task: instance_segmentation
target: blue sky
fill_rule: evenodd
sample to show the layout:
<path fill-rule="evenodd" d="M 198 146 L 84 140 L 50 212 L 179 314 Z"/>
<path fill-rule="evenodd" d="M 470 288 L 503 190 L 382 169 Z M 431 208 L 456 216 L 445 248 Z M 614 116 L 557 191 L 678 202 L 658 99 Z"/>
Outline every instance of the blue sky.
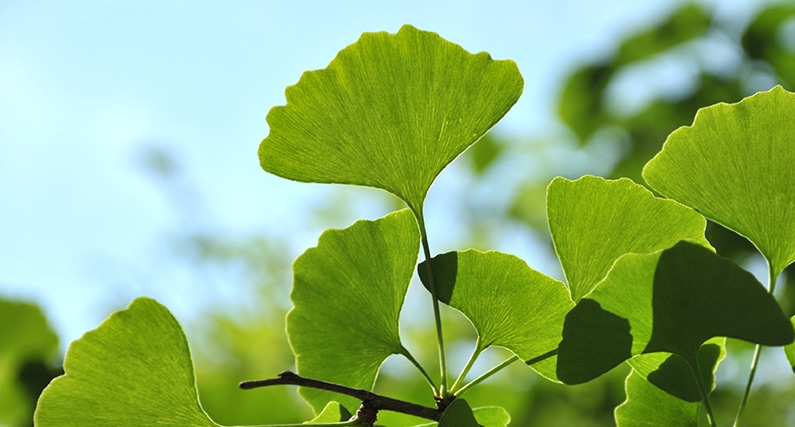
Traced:
<path fill-rule="evenodd" d="M 288 182 L 260 171 L 256 154 L 258 142 L 268 134 L 265 116 L 270 107 L 284 103 L 283 88 L 296 82 L 304 70 L 322 68 L 343 48 L 366 31 L 396 31 L 404 22 L 436 32 L 471 51 L 489 51 L 494 58 L 516 60 L 525 79 L 524 95 L 497 129 L 520 137 L 544 133 L 556 127 L 551 105 L 563 75 L 575 65 L 608 53 L 619 37 L 660 18 L 677 2 L 605 0 L 596 2 L 582 0 L 494 2 L 476 1 L 327 2 L 291 1 L 184 2 L 180 1 L 0 1 L 0 295 L 41 302 L 66 343 L 97 324 L 112 306 L 141 293 L 157 297 L 178 313 L 189 314 L 199 298 L 190 284 L 191 273 L 164 264 L 162 236 L 182 229 L 212 226 L 234 235 L 260 232 L 298 236 L 310 246 L 320 230 L 306 226 L 300 207 L 322 196 L 323 187 Z M 162 189 L 140 170 L 140 150 L 150 145 L 175 153 L 200 202 L 202 215 L 176 214 Z M 729 1 L 727 11 L 742 8 Z"/>

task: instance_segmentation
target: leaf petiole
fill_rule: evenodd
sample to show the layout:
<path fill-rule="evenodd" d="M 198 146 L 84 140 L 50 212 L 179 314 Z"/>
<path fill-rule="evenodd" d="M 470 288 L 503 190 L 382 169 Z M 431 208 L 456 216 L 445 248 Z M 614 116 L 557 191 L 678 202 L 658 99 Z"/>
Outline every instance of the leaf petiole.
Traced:
<path fill-rule="evenodd" d="M 457 391 L 456 396 L 459 397 L 464 393 L 470 388 L 474 386 L 487 379 L 501 370 L 520 359 L 517 355 L 514 355 L 494 367 L 473 380 L 462 387 Z"/>
<path fill-rule="evenodd" d="M 434 316 L 438 345 L 441 379 L 441 383 L 437 394 L 442 398 L 451 396 L 447 384 L 447 371 L 445 351 L 442 327 L 441 318 L 438 299 L 432 267 L 431 255 L 422 209 L 413 209 L 420 228 L 421 238 L 425 259 L 425 264 L 427 269 L 428 287 L 431 293 L 432 297 Z"/>
<path fill-rule="evenodd" d="M 758 344 L 755 347 L 749 373 L 749 377 L 744 392 L 743 397 L 733 424 L 734 427 L 738 427 L 740 422 L 749 398 L 761 354 L 762 346 Z M 774 270 L 772 264 L 768 261 L 768 292 L 772 295 L 775 289 L 778 274 Z"/>
<path fill-rule="evenodd" d="M 471 369 L 474 363 L 480 355 L 485 349 L 481 344 L 480 338 L 478 338 L 475 348 L 467 363 L 463 369 L 458 377 L 450 388 L 450 392 L 454 395 L 459 385 L 464 379 Z"/>
<path fill-rule="evenodd" d="M 697 357 L 693 360 L 687 362 L 690 367 L 693 374 L 705 409 L 708 421 L 712 427 L 717 427 L 714 415 L 708 397 L 708 392 L 704 383 Z"/>

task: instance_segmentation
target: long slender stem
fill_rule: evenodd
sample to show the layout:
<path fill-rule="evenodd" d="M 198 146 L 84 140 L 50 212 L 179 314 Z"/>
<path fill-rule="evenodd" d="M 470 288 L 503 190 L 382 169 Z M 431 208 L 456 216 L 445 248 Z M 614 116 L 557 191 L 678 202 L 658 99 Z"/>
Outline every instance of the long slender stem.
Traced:
<path fill-rule="evenodd" d="M 258 380 L 244 381 L 239 384 L 240 389 L 249 389 L 277 385 L 295 385 L 329 391 L 350 396 L 361 401 L 373 410 L 385 410 L 407 414 L 436 421 L 441 419 L 442 411 L 432 408 L 384 396 L 365 390 L 352 388 L 338 384 L 302 377 L 290 371 L 286 371 L 279 374 L 277 378 Z"/>
<path fill-rule="evenodd" d="M 688 362 L 691 368 L 691 372 L 693 373 L 706 413 L 708 421 L 712 427 L 718 427 L 710 404 L 706 387 L 703 380 L 697 358 L 697 357 L 693 360 Z"/>
<path fill-rule="evenodd" d="M 462 387 L 457 391 L 456 396 L 460 396 L 464 393 L 470 388 L 489 378 L 491 376 L 513 363 L 520 360 L 518 356 L 514 355 L 494 367 Z"/>
<path fill-rule="evenodd" d="M 439 392 L 434 382 L 425 370 L 407 349 L 403 346 L 401 354 L 405 357 L 417 368 L 431 388 L 434 394 L 438 396 Z"/>
<path fill-rule="evenodd" d="M 477 359 L 484 349 L 481 345 L 480 337 L 478 339 L 475 348 L 470 358 L 458 377 L 450 388 L 450 392 L 454 394 L 456 391 L 459 385 L 465 378 L 471 369 L 474 363 Z"/>
<path fill-rule="evenodd" d="M 439 396 L 444 397 L 449 397 L 449 391 L 447 385 L 447 371 L 445 351 L 442 327 L 441 318 L 436 286 L 432 268 L 431 255 L 427 234 L 421 209 L 419 212 L 415 211 L 418 221 L 421 233 L 421 237 L 427 271 L 428 287 L 432 295 L 434 316 L 436 328 L 441 376 L 441 382 L 439 390 Z"/>
<path fill-rule="evenodd" d="M 750 368 L 749 376 L 739 408 L 733 424 L 734 427 L 738 427 L 748 402 L 762 350 L 762 345 L 756 344 Z M 773 269 L 772 265 L 768 262 L 768 292 L 772 295 L 775 289 L 778 274 Z"/>

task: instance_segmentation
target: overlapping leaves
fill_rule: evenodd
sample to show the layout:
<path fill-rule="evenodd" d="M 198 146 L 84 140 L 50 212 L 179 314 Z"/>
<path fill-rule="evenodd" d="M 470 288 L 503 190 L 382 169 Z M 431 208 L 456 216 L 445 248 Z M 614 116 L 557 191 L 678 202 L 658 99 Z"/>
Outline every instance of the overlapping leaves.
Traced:
<path fill-rule="evenodd" d="M 669 136 L 661 151 L 644 167 L 643 176 L 654 189 L 665 195 L 697 210 L 707 217 L 746 237 L 754 243 L 770 264 L 772 276 L 776 277 L 789 264 L 795 260 L 795 153 L 795 95 L 777 86 L 769 91 L 756 94 L 735 104 L 718 104 L 699 110 L 692 126 L 682 127 Z"/>
<path fill-rule="evenodd" d="M 647 353 L 664 352 L 680 355 L 694 370 L 698 365 L 698 353 L 702 344 L 713 337 L 730 337 L 764 345 L 781 346 L 791 343 L 795 337 L 792 326 L 775 300 L 753 276 L 729 261 L 696 244 L 682 241 L 670 249 L 646 255 L 628 254 L 619 259 L 605 280 L 587 297 L 580 301 L 567 316 L 559 349 L 558 377 L 566 383 L 575 384 L 593 379 L 633 356 Z"/>
<path fill-rule="evenodd" d="M 436 279 L 437 295 L 440 301 L 462 312 L 472 323 L 478 333 L 478 352 L 490 346 L 501 346 L 509 349 L 525 361 L 532 361 L 531 367 L 550 379 L 556 379 L 555 374 L 554 352 L 560 339 L 564 316 L 574 305 L 562 283 L 532 269 L 522 260 L 514 256 L 498 252 L 483 252 L 470 250 L 462 252 L 452 252 L 436 256 L 431 260 Z M 420 275 L 427 288 L 427 269 L 420 267 Z"/>

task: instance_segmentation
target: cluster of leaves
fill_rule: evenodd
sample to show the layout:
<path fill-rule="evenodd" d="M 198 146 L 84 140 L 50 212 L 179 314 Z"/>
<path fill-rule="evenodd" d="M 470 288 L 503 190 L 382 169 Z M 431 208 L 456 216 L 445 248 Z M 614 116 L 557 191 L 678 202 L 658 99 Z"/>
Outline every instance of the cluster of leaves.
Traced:
<path fill-rule="evenodd" d="M 699 111 L 694 123 L 671 134 L 663 149 L 645 167 L 643 177 L 652 188 L 669 198 L 659 198 L 630 179 L 609 180 L 588 175 L 576 180 L 557 178 L 547 188 L 548 225 L 567 283 L 540 274 L 514 255 L 471 250 L 432 255 L 423 213 L 426 194 L 440 172 L 500 120 L 521 95 L 523 80 L 514 62 L 493 60 L 486 53 L 472 54 L 434 34 L 405 25 L 397 34 L 368 33 L 339 53 L 326 69 L 307 72 L 286 92 L 287 104 L 269 112 L 270 133 L 260 146 L 259 156 L 264 170 L 297 181 L 361 185 L 383 189 L 404 201 L 409 207 L 373 221 L 360 221 L 343 230 L 329 230 L 294 263 L 293 308 L 287 316 L 287 331 L 299 375 L 285 374 L 267 383 L 304 385 L 299 392 L 318 414 L 311 425 L 374 425 L 371 410 L 396 410 L 425 417 L 443 427 L 506 426 L 511 418 L 499 407 L 470 408 L 463 393 L 512 363 L 524 363 L 547 380 L 569 384 L 588 382 L 626 361 L 633 367 L 626 381 L 627 400 L 614 411 L 618 425 L 698 425 L 700 407 L 717 426 L 708 403 L 716 368 L 725 355 L 726 336 L 766 346 L 785 346 L 793 364 L 793 326 L 772 295 L 780 271 L 795 260 L 795 176 L 795 148 L 788 139 L 794 134 L 795 95 L 778 87 L 731 105 L 719 104 Z M 38 425 L 216 425 L 199 404 L 190 352 L 182 328 L 163 305 L 142 297 L 69 346 L 64 366 L 66 374 L 52 382 L 41 396 L 34 416 Z M 402 342 L 398 328 L 403 302 L 415 270 L 432 297 L 439 354 L 439 375 L 431 375 Z M 382 362 L 393 353 L 407 358 L 429 385 L 428 399 L 437 406 L 404 410 L 401 402 L 371 393 Z M 707 217 L 749 238 L 771 267 L 768 289 L 734 263 L 717 255 L 704 235 Z M 455 380 L 449 382 L 439 302 L 461 312 L 478 333 L 471 358 Z M 467 374 L 488 347 L 505 347 L 514 355 L 467 383 Z M 425 260 L 417 266 L 421 246 Z"/>

